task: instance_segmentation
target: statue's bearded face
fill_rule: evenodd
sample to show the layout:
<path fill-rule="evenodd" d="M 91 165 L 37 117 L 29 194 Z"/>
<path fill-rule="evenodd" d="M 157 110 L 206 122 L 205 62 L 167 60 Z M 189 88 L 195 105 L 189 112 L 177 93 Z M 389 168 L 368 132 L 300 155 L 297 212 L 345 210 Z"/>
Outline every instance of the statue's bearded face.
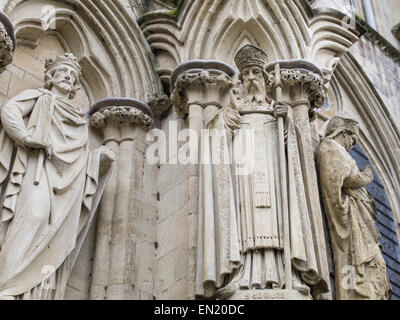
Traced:
<path fill-rule="evenodd" d="M 61 65 L 61 66 L 57 68 L 53 76 L 53 86 L 57 88 L 61 93 L 66 94 L 70 93 L 74 88 L 75 83 L 76 85 L 77 77 L 76 72 L 74 68 L 68 65 Z"/>
<path fill-rule="evenodd" d="M 251 66 L 243 69 L 241 73 L 242 77 L 242 81 L 244 90 L 244 95 L 247 100 L 258 102 L 262 102 L 265 98 L 265 81 L 263 73 L 261 68 L 257 66 Z"/>

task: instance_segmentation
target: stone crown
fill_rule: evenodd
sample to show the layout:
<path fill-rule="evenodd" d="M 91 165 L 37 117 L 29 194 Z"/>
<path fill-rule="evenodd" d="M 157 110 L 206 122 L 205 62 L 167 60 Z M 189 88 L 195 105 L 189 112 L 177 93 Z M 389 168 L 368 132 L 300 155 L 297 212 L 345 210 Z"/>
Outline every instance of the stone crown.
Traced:
<path fill-rule="evenodd" d="M 58 56 L 55 58 L 50 58 L 46 60 L 45 67 L 46 71 L 53 69 L 61 65 L 68 65 L 74 68 L 79 76 L 81 73 L 82 69 L 79 63 L 77 58 L 71 53 L 66 53 L 62 56 Z"/>
<path fill-rule="evenodd" d="M 251 66 L 258 66 L 264 69 L 267 63 L 267 56 L 263 51 L 256 47 L 251 45 L 247 45 L 245 46 L 239 50 L 234 59 L 236 65 L 239 70 L 240 71 L 241 71 L 245 68 Z"/>

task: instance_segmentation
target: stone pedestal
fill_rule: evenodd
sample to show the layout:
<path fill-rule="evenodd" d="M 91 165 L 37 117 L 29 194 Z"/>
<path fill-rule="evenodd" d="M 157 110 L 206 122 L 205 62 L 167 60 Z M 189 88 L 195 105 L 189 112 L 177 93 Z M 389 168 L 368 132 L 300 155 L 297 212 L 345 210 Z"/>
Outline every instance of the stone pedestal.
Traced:
<path fill-rule="evenodd" d="M 268 290 L 240 290 L 235 292 L 228 300 L 312 300 L 312 297 L 310 295 L 306 295 L 296 290 L 272 289 Z"/>
<path fill-rule="evenodd" d="M 152 288 L 144 288 L 140 286 L 141 280 L 140 271 L 135 257 L 137 249 L 147 247 L 147 251 L 140 252 L 141 256 L 152 256 L 150 243 L 155 235 L 151 225 L 147 225 L 142 219 L 143 213 L 151 213 L 150 207 L 144 208 L 145 203 L 150 201 L 143 200 L 146 196 L 143 191 L 142 186 L 144 162 L 144 153 L 146 148 L 145 133 L 153 124 L 152 113 L 148 105 L 135 99 L 117 98 L 101 100 L 92 107 L 90 111 L 91 116 L 90 121 L 91 127 L 103 131 L 103 143 L 115 152 L 117 159 L 114 163 L 112 176 L 105 190 L 99 212 L 94 263 L 90 295 L 91 299 L 138 299 L 143 298 L 142 294 L 152 295 Z M 151 239 L 146 247 L 144 236 Z M 147 267 L 152 268 L 152 261 Z M 136 233 L 141 229 L 141 235 Z M 155 220 L 149 223 L 154 224 Z"/>

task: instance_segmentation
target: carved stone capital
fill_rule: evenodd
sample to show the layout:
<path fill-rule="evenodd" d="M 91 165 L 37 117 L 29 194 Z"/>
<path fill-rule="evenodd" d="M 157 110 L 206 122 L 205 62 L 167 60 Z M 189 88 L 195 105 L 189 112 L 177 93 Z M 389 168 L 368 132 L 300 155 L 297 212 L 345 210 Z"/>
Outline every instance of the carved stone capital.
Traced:
<path fill-rule="evenodd" d="M 0 12 L 0 73 L 2 73 L 8 65 L 12 62 L 13 56 L 16 46 L 16 42 L 13 27 L 7 16 Z"/>
<path fill-rule="evenodd" d="M 189 105 L 194 103 L 204 106 L 212 104 L 220 106 L 225 94 L 234 84 L 232 77 L 235 73 L 233 69 L 224 63 L 217 61 L 196 60 L 183 63 L 175 69 L 171 77 L 171 100 L 178 115 L 183 118 L 187 117 Z"/>
<path fill-rule="evenodd" d="M 110 123 L 114 123 L 119 124 L 124 123 L 128 123 L 134 126 L 140 126 L 146 129 L 153 127 L 153 115 L 149 106 L 143 102 L 135 99 L 121 98 L 111 98 L 109 99 L 104 99 L 96 103 L 90 110 L 90 126 L 97 129 L 106 127 Z"/>
<path fill-rule="evenodd" d="M 323 75 L 322 71 L 315 65 L 309 61 L 301 60 L 288 60 L 284 61 L 277 61 L 269 63 L 266 68 L 272 83 L 273 83 L 272 88 L 274 87 L 276 79 L 275 71 L 275 66 L 278 62 L 280 65 L 280 75 L 283 97 L 287 101 L 284 101 L 294 106 L 299 101 L 307 100 L 310 104 L 310 114 L 313 114 L 315 109 L 320 107 L 324 104 L 325 98 Z"/>
<path fill-rule="evenodd" d="M 323 80 L 320 75 L 306 70 L 281 70 L 281 78 L 283 85 L 292 86 L 296 85 L 300 85 L 304 88 L 306 88 L 309 98 L 312 107 L 320 107 L 324 104 L 325 96 L 323 89 Z"/>

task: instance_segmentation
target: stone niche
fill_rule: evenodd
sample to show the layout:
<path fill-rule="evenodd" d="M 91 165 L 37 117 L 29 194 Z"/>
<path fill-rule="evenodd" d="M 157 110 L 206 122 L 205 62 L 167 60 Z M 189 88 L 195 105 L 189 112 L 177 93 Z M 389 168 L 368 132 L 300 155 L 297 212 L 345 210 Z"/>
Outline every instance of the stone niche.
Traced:
<path fill-rule="evenodd" d="M 322 134 L 328 120 L 339 114 L 357 120 L 362 128 L 359 143 L 376 169 L 388 194 L 387 206 L 392 205 L 394 215 L 398 214 L 400 176 L 397 172 L 400 148 L 395 127 L 375 89 L 383 85 L 378 83 L 373 87 L 356 61 L 363 57 L 357 54 L 358 44 L 349 52 L 349 48 L 359 40 L 359 34 L 351 25 L 343 25 L 345 14 L 341 9 L 347 1 L 299 0 L 268 1 L 264 0 L 195 1 L 132 1 L 132 6 L 124 6 L 125 1 L 101 1 L 83 0 L 77 5 L 69 1 L 14 0 L 3 6 L 14 26 L 16 37 L 10 31 L 9 22 L 0 13 L 0 52 L 4 66 L 0 64 L 0 105 L 25 89 L 36 89 L 43 86 L 44 60 L 49 57 L 71 52 L 77 57 L 83 68 L 82 87 L 73 102 L 82 106 L 90 119 L 90 141 L 93 146 L 107 145 L 116 155 L 113 171 L 97 213 L 68 282 L 66 299 L 198 299 L 196 279 L 199 268 L 199 185 L 201 180 L 198 167 L 179 163 L 180 148 L 185 142 L 176 140 L 182 129 L 202 130 L 217 111 L 230 104 L 230 94 L 236 92 L 240 84 L 239 71 L 235 66 L 234 57 L 240 49 L 250 44 L 266 52 L 270 82 L 269 98 L 275 100 L 275 63 L 280 60 L 282 93 L 281 100 L 289 104 L 289 112 L 302 134 L 298 136 L 301 150 L 305 202 L 310 214 L 311 235 L 316 244 L 319 268 L 328 288 L 326 295 L 314 296 L 319 299 L 331 299 L 334 283 L 329 285 L 329 273 L 324 226 L 314 155 L 320 143 Z M 149 165 L 145 153 L 152 142 L 145 137 L 152 128 L 165 132 L 167 153 L 166 162 Z M 305 298 L 295 292 L 250 290 L 238 293 L 232 298 L 251 300 Z M 41 20 L 43 2 L 56 8 L 56 30 L 42 31 Z M 372 59 L 363 65 L 373 66 Z M 186 73 L 187 78 L 174 77 Z M 5 1 L 0 0 L 0 9 Z"/>

